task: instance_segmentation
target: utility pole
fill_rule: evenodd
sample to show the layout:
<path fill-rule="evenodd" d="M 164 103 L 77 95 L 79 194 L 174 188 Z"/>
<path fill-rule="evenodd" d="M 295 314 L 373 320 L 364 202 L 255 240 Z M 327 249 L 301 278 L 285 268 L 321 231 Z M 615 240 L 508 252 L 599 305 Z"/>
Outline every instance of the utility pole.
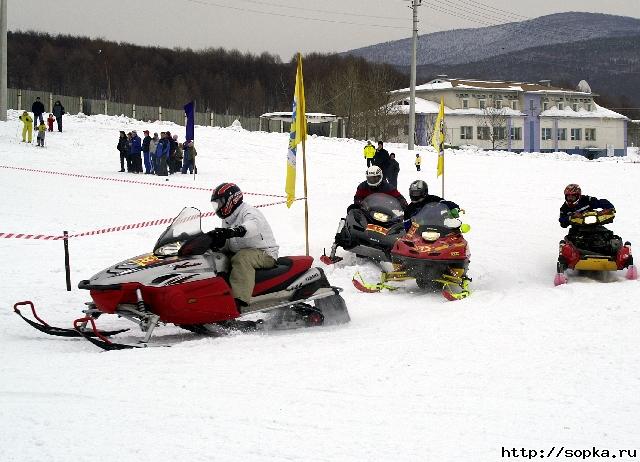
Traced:
<path fill-rule="evenodd" d="M 413 28 L 412 51 L 411 71 L 410 82 L 410 103 L 408 143 L 408 150 L 414 150 L 415 128 L 415 97 L 416 75 L 417 46 L 418 26 L 417 9 L 421 4 L 422 0 L 411 0 L 412 3 L 411 7 L 413 15 Z"/>
<path fill-rule="evenodd" d="M 0 121 L 7 121 L 7 0 L 0 0 Z"/>

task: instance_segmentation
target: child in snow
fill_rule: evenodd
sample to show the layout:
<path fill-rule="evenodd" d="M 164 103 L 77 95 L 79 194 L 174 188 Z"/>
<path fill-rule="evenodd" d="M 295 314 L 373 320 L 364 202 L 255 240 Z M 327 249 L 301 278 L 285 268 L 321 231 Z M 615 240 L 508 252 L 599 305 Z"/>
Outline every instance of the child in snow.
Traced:
<path fill-rule="evenodd" d="M 421 169 L 421 157 L 419 153 L 416 153 L 416 157 L 415 162 L 416 170 L 419 172 Z"/>
<path fill-rule="evenodd" d="M 45 147 L 44 146 L 45 136 L 47 128 L 43 121 L 37 127 L 38 131 L 37 136 L 37 146 Z"/>
<path fill-rule="evenodd" d="M 50 113 L 47 119 L 48 129 L 49 133 L 53 131 L 53 124 L 55 120 L 55 119 L 52 113 Z"/>

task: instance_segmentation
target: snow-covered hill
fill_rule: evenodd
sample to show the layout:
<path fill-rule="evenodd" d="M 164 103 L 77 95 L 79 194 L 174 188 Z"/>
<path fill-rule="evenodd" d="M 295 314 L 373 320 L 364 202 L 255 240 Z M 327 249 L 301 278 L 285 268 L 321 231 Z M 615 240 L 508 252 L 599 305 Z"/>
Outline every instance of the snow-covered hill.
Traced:
<path fill-rule="evenodd" d="M 596 13 L 578 12 L 565 12 L 542 16 L 528 20 L 485 27 L 444 31 L 421 35 L 418 40 L 417 64 L 448 65 L 470 63 L 513 52 L 547 45 L 562 44 L 593 39 L 638 35 L 640 31 L 640 20 L 636 18 Z M 344 54 L 360 56 L 370 61 L 381 62 L 403 66 L 411 66 L 411 38 L 376 44 L 348 51 Z M 421 18 L 429 18 L 429 7 L 426 5 L 419 13 Z"/>
<path fill-rule="evenodd" d="M 149 250 L 164 227 L 151 227 L 70 240 L 73 291 L 65 292 L 62 242 L 0 238 L 4 266 L 0 274 L 0 450 L 2 462 L 115 460 L 125 462 L 154 461 L 249 461 L 280 460 L 335 461 L 368 460 L 501 461 L 503 448 L 549 449 L 554 448 L 637 448 L 640 370 L 638 347 L 640 282 L 624 280 L 622 272 L 608 280 L 574 277 L 567 286 L 552 287 L 558 241 L 564 234 L 556 223 L 564 185 L 579 182 L 586 193 L 611 199 L 619 214 L 611 227 L 625 239 L 637 241 L 640 210 L 634 188 L 640 181 L 640 164 L 621 159 L 592 162 L 563 154 L 527 155 L 457 151 L 447 153 L 447 196 L 464 206 L 470 226 L 472 297 L 457 303 L 446 302 L 440 295 L 421 293 L 412 282 L 393 293 L 361 294 L 349 282 L 356 269 L 375 277 L 374 267 L 363 262 L 326 268 L 331 283 L 342 286 L 352 319 L 350 325 L 266 335 L 239 335 L 226 338 L 193 338 L 172 326 L 159 328 L 156 335 L 186 340 L 172 347 L 104 353 L 85 341 L 45 337 L 12 314 L 12 303 L 30 298 L 50 323 L 66 326 L 79 315 L 88 294 L 75 288 L 76 283 L 113 263 Z M 185 129 L 171 124 L 147 124 L 124 118 L 66 116 L 64 133 L 49 133 L 45 150 L 20 143 L 17 112 L 10 112 L 11 121 L 0 124 L 0 166 L 2 198 L 0 232 L 51 234 L 77 232 L 173 216 L 186 204 L 208 211 L 209 192 L 161 186 L 169 184 L 211 188 L 223 181 L 235 181 L 247 192 L 283 194 L 288 134 L 248 132 L 229 128 L 196 128 L 199 176 L 175 175 L 168 179 L 118 173 L 117 130 L 169 129 L 183 137 Z M 317 258 L 330 245 L 338 222 L 365 172 L 361 141 L 311 137 L 307 142 L 311 251 Z M 289 209 L 282 205 L 262 209 L 271 223 L 283 255 L 304 253 L 302 202 Z M 412 154 L 400 145 L 390 145 L 401 165 L 399 185 L 404 194 L 413 179 L 424 178 L 438 194 L 434 153 L 424 148 L 423 172 L 415 173 Z M 145 185 L 15 170 L 15 166 L 149 182 Z M 274 201 L 270 197 L 246 196 L 253 205 Z M 204 228 L 216 227 L 216 219 L 206 219 Z M 100 318 L 105 327 L 123 324 Z M 302 196 L 301 169 L 298 190 Z"/>

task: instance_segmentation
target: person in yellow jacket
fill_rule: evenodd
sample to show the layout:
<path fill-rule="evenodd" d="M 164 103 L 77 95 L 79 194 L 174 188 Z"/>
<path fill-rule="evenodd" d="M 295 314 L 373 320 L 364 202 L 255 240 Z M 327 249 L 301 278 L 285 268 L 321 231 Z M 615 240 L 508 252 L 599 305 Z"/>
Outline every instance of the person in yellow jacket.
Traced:
<path fill-rule="evenodd" d="M 367 144 L 364 149 L 364 158 L 366 159 L 367 163 L 367 168 L 373 165 L 373 160 L 376 151 L 374 146 L 372 145 L 371 141 L 367 141 Z"/>
<path fill-rule="evenodd" d="M 416 153 L 416 157 L 415 162 L 416 170 L 419 171 L 421 170 L 421 161 L 422 161 L 421 157 L 419 153 Z"/>
<path fill-rule="evenodd" d="M 22 115 L 18 119 L 23 122 L 22 141 L 27 143 L 27 134 L 28 136 L 28 142 L 30 143 L 32 142 L 33 120 L 27 111 L 24 111 Z"/>

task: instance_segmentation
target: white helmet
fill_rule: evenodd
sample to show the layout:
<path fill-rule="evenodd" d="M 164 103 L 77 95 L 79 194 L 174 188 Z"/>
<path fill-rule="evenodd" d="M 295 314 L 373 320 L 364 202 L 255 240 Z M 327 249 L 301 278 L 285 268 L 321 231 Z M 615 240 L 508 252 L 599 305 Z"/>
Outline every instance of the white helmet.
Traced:
<path fill-rule="evenodd" d="M 366 172 L 366 179 L 367 183 L 370 187 L 374 187 L 379 185 L 383 180 L 383 175 L 382 171 L 380 167 L 375 165 L 369 167 Z"/>

